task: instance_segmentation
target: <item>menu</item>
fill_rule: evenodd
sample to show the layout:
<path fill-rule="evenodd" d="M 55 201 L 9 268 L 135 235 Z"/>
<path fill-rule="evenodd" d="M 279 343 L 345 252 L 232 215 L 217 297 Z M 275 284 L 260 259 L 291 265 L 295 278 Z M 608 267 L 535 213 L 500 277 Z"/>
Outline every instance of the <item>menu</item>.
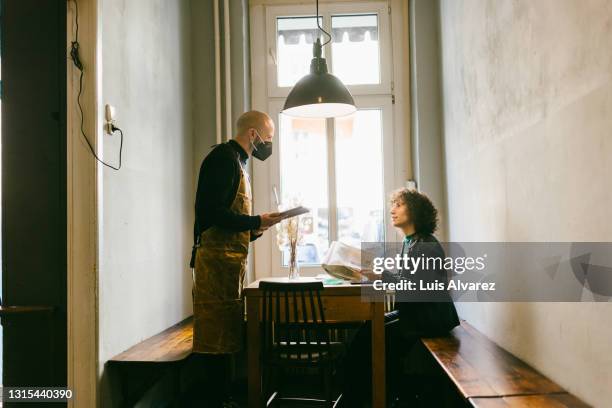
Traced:
<path fill-rule="evenodd" d="M 363 274 L 360 272 L 365 269 L 361 264 L 361 250 L 338 241 L 333 241 L 331 244 L 329 249 L 323 257 L 321 263 L 324 270 L 330 275 L 340 279 L 354 281 L 359 281 L 363 280 Z"/>
<path fill-rule="evenodd" d="M 299 206 L 279 213 L 282 218 L 282 219 L 286 219 L 301 215 L 310 212 L 310 209 L 307 208 L 302 206 Z"/>

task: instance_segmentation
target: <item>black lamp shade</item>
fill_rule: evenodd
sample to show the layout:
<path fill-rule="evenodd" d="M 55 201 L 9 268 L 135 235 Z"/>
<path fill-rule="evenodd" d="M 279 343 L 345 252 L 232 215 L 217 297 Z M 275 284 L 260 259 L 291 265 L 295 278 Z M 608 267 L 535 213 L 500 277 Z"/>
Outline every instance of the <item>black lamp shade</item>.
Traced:
<path fill-rule="evenodd" d="M 314 57 L 311 62 L 310 73 L 299 80 L 290 92 L 284 104 L 283 113 L 291 116 L 315 118 L 323 118 L 336 117 L 348 115 L 356 111 L 354 100 L 350 92 L 338 78 L 327 72 L 327 65 L 325 59 L 320 57 L 321 53 L 321 46 L 318 38 L 314 46 Z"/>
<path fill-rule="evenodd" d="M 337 77 L 328 73 L 315 74 L 311 73 L 301 79 L 293 88 L 287 98 L 282 113 L 292 116 L 319 118 L 323 118 L 343 116 L 350 114 L 356 111 L 355 104 L 352 96 L 348 90 Z"/>

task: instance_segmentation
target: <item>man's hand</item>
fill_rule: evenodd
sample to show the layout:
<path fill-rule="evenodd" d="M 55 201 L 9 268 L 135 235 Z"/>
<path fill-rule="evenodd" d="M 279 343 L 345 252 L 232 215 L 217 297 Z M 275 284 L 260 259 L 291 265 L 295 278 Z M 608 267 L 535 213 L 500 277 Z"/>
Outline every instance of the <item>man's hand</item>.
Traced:
<path fill-rule="evenodd" d="M 264 230 L 276 224 L 281 221 L 282 221 L 282 217 L 279 212 L 275 212 L 273 213 L 264 213 L 260 215 L 260 221 L 261 219 L 260 228 Z"/>
<path fill-rule="evenodd" d="M 251 230 L 252 234 L 256 236 L 261 236 L 264 232 L 268 230 L 270 228 L 266 227 L 267 228 L 260 227 L 260 228 L 255 230 Z"/>

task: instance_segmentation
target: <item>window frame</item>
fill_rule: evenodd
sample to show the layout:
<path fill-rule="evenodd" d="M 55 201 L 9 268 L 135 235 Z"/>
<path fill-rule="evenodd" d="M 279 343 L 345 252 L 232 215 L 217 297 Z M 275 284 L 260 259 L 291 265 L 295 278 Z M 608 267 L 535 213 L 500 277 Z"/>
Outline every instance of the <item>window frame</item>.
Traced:
<path fill-rule="evenodd" d="M 395 231 L 389 221 L 389 216 L 387 212 L 386 199 L 395 188 L 394 178 L 393 123 L 392 101 L 390 95 L 363 95 L 354 97 L 358 109 L 380 109 L 382 117 L 381 121 L 383 126 L 382 133 L 383 181 L 383 220 L 385 237 L 394 237 Z M 328 177 L 327 182 L 329 210 L 328 221 L 330 242 L 337 239 L 337 221 L 335 159 L 335 132 L 334 119 L 326 119 L 327 154 L 327 169 Z M 259 191 L 272 191 L 276 187 L 280 193 L 280 157 L 277 153 L 269 158 L 268 173 L 265 180 L 257 180 L 257 187 Z M 272 243 L 270 247 L 270 263 L 268 268 L 273 276 L 285 276 L 289 268 L 282 266 L 281 252 L 276 245 L 276 229 L 270 229 Z M 274 139 L 277 145 L 281 143 L 278 131 L 279 116 L 282 110 L 284 100 L 275 98 L 269 101 L 267 111 L 277 125 L 277 132 Z M 301 275 L 306 276 L 314 276 L 325 271 L 320 266 L 300 265 Z"/>
<path fill-rule="evenodd" d="M 387 200 L 391 192 L 405 183 L 410 173 L 410 119 L 409 115 L 408 38 L 404 38 L 405 32 L 404 24 L 408 22 L 405 6 L 401 0 L 380 1 L 338 2 L 321 4 L 319 14 L 323 17 L 324 27 L 333 14 L 378 14 L 381 67 L 381 85 L 348 85 L 358 107 L 370 107 L 378 102 L 383 109 L 383 152 L 384 166 L 383 171 L 385 240 L 398 242 L 402 238 L 389 221 Z M 251 6 L 250 21 L 251 88 L 252 107 L 269 113 L 276 123 L 278 114 L 291 87 L 276 87 L 276 66 L 273 61 L 276 54 L 276 17 L 314 16 L 313 5 L 287 4 L 285 0 L 261 0 Z M 274 185 L 280 187 L 279 160 L 278 154 L 274 154 L 265 162 L 251 160 L 252 179 L 254 196 L 253 207 L 254 215 L 275 210 Z M 276 244 L 276 230 L 272 228 L 253 244 L 252 257 L 253 279 L 259 279 L 272 276 L 286 276 L 289 268 L 281 266 L 281 253 Z M 321 267 L 301 266 L 301 276 L 312 276 L 324 272 Z M 333 119 L 328 119 L 327 132 L 333 132 Z M 331 71 L 333 62 L 324 53 Z M 278 123 L 274 142 L 279 143 Z M 274 41 L 272 50 L 268 38 Z M 392 42 L 392 35 L 398 39 Z M 330 240 L 334 236 L 330 230 Z M 330 222 L 329 226 L 337 224 Z"/>
<path fill-rule="evenodd" d="M 346 85 L 353 95 L 391 94 L 392 88 L 392 64 L 383 64 L 383 61 L 392 61 L 390 29 L 388 6 L 386 2 L 362 2 L 358 3 L 324 3 L 319 6 L 319 15 L 323 21 L 323 29 L 331 28 L 331 17 L 335 15 L 378 14 L 380 73 L 381 82 L 378 84 Z M 292 6 L 284 5 L 282 6 L 270 6 L 266 8 L 266 64 L 268 91 L 268 97 L 287 97 L 292 87 L 278 87 L 276 57 L 278 48 L 276 35 L 277 29 L 277 17 L 315 17 L 313 5 L 296 5 Z M 329 71 L 333 73 L 333 55 L 330 44 L 324 47 L 324 54 Z"/>

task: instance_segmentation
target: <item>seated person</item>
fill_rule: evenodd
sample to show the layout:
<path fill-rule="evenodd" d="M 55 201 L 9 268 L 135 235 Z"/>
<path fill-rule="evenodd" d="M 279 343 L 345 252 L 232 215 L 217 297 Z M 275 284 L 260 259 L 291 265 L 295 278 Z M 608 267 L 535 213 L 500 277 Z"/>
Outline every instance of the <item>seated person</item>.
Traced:
<path fill-rule="evenodd" d="M 406 384 L 401 383 L 404 358 L 420 337 L 443 335 L 460 323 L 453 303 L 447 291 L 442 293 L 436 293 L 434 298 L 427 302 L 408 300 L 407 293 L 396 293 L 396 310 L 387 313 L 385 319 L 387 400 L 391 404 L 402 403 L 397 401 L 400 387 L 405 388 Z M 393 225 L 401 231 L 405 237 L 402 244 L 402 255 L 406 254 L 410 257 L 445 258 L 444 250 L 436 238 L 432 235 L 437 228 L 437 210 L 427 196 L 414 190 L 401 189 L 392 193 L 390 214 Z M 358 331 L 349 348 L 346 360 L 344 390 L 342 400 L 345 407 L 360 407 L 371 399 L 371 326 L 368 322 Z M 402 270 L 398 273 L 383 271 L 383 282 L 397 282 L 404 278 L 445 279 L 447 273 L 442 267 L 431 269 L 411 272 Z"/>

